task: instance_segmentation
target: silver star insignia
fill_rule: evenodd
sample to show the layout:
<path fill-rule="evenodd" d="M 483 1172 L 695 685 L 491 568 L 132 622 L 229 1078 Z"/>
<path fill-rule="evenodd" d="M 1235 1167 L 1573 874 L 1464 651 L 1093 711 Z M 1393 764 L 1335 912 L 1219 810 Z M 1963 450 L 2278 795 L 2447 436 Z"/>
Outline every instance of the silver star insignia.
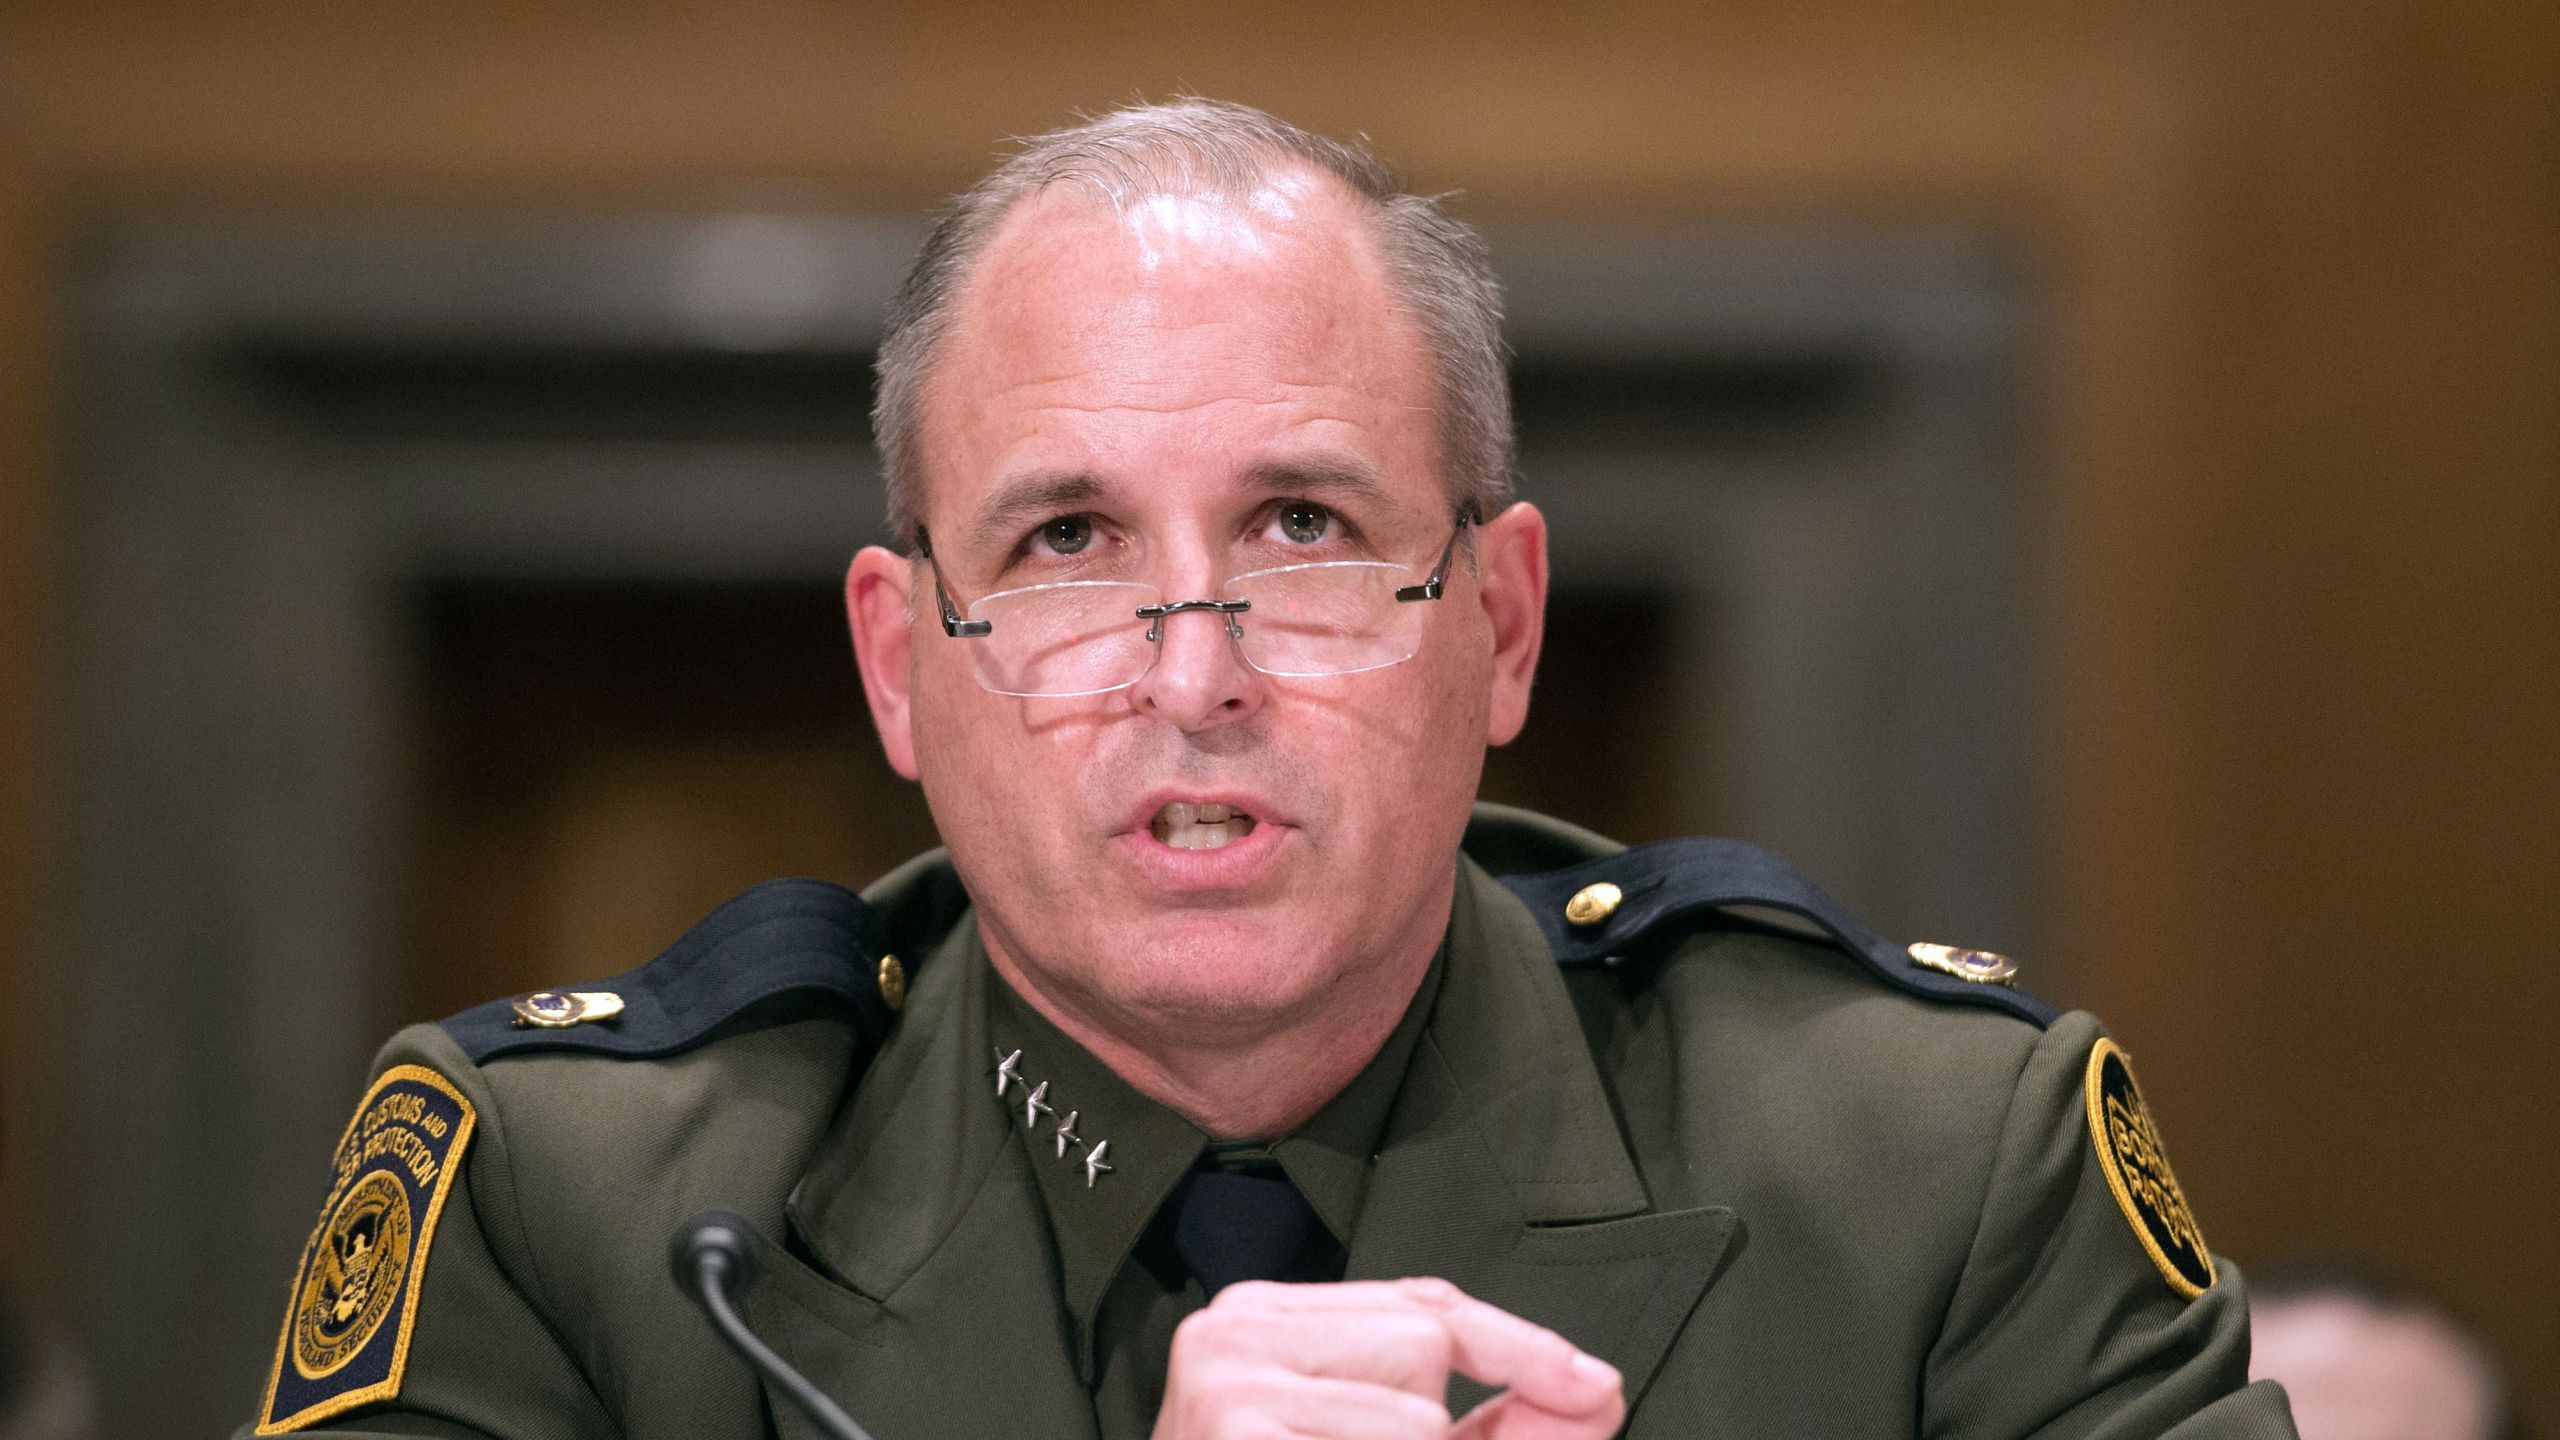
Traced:
<path fill-rule="evenodd" d="M 1010 1083 L 1021 1078 L 1017 1073 L 1016 1068 L 1022 1056 L 1022 1050 L 1018 1047 L 1009 1055 L 998 1053 L 999 1065 L 996 1073 L 995 1090 L 998 1097 L 1004 1096 Z"/>
<path fill-rule="evenodd" d="M 1110 1142 L 1105 1140 L 1095 1145 L 1086 1155 L 1083 1162 L 1086 1182 L 1089 1189 L 1093 1187 L 1099 1174 L 1111 1172 L 1115 1168 L 1103 1162 Z"/>
<path fill-rule="evenodd" d="M 1081 1145 L 1081 1138 L 1074 1133 L 1080 1113 L 1071 1109 L 1064 1117 L 1054 1132 L 1056 1158 L 1064 1158 L 1070 1143 Z"/>
<path fill-rule="evenodd" d="M 1050 1083 L 1044 1080 L 1040 1082 L 1027 1094 L 1025 1104 L 1025 1127 L 1036 1124 L 1040 1114 L 1055 1112 L 1044 1100 Z"/>

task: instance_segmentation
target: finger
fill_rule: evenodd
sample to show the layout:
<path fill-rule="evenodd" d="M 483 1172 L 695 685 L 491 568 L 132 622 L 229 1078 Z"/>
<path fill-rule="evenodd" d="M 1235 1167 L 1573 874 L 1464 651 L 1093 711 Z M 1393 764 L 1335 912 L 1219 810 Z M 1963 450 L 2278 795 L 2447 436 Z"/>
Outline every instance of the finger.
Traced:
<path fill-rule="evenodd" d="M 1434 1279 L 1401 1279 L 1397 1280 L 1314 1283 L 1287 1283 L 1258 1280 L 1233 1283 L 1220 1291 L 1213 1304 L 1302 1313 L 1336 1313 L 1347 1310 L 1382 1309 L 1404 1310 L 1414 1308 L 1417 1298 L 1443 1290 L 1451 1294 L 1463 1293 L 1445 1281 Z"/>
<path fill-rule="evenodd" d="M 1296 1433 L 1328 1440 L 1442 1440 L 1449 1434 L 1450 1416 L 1441 1401 L 1378 1384 L 1293 1374 L 1274 1369 L 1255 1379 L 1223 1388 L 1216 1399 L 1222 1405 L 1239 1405 L 1276 1421 Z"/>
<path fill-rule="evenodd" d="M 1622 1407 L 1621 1376 L 1611 1365 L 1584 1353 L 1552 1331 L 1466 1295 L 1443 1281 L 1403 1282 L 1416 1302 L 1439 1316 L 1453 1340 L 1452 1366 L 1487 1385 L 1508 1389 L 1521 1402 L 1559 1417 L 1599 1416 Z"/>
<path fill-rule="evenodd" d="M 1616 1404 L 1594 1413 L 1582 1415 L 1560 1415 L 1535 1406 L 1511 1391 L 1480 1404 L 1449 1431 L 1449 1440 L 1610 1440 L 1623 1420 L 1623 1407 Z"/>
<path fill-rule="evenodd" d="M 1408 1302 L 1392 1307 L 1368 1306 L 1332 1311 L 1293 1311 L 1253 1305 L 1212 1306 L 1184 1320 L 1176 1333 L 1171 1365 L 1177 1371 L 1242 1362 L 1275 1367 L 1298 1374 L 1383 1385 L 1437 1402 L 1444 1396 L 1454 1343 L 1444 1322 L 1431 1311 Z"/>

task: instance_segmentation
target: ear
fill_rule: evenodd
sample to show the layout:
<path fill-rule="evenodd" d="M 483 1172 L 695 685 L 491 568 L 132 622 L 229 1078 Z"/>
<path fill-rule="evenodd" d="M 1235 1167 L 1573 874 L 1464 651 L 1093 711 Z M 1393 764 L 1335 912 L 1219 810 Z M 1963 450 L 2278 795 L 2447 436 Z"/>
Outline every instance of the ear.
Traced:
<path fill-rule="evenodd" d="M 1508 744 L 1525 725 L 1533 679 L 1542 641 L 1548 577 L 1545 521 L 1538 509 L 1525 502 L 1516 502 L 1478 528 L 1475 538 L 1479 597 L 1489 622 L 1493 645 L 1487 742 L 1492 745 Z"/>
<path fill-rule="evenodd" d="M 889 764 L 910 782 L 918 777 L 912 727 L 913 561 L 879 546 L 868 546 L 856 553 L 846 575 L 845 596 L 849 626 L 867 701 Z"/>

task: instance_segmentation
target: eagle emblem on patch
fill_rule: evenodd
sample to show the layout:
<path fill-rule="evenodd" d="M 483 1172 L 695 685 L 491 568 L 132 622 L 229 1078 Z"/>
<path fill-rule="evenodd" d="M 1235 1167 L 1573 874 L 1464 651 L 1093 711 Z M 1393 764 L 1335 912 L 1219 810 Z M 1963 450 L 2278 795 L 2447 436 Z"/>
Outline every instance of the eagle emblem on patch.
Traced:
<path fill-rule="evenodd" d="M 2085 1074 L 2089 1131 L 2108 1184 L 2144 1248 L 2172 1288 L 2183 1297 L 2194 1299 L 2215 1282 L 2216 1270 L 2199 1227 L 2172 1172 L 2150 1112 L 2141 1097 L 2124 1052 L 2111 1039 L 2101 1038 L 2093 1049 Z"/>
<path fill-rule="evenodd" d="M 422 1066 L 406 1065 L 387 1070 L 369 1089 L 333 1154 L 332 1186 L 299 1268 L 256 1434 L 291 1431 L 397 1393 L 404 1373 L 417 1298 L 433 1235 L 476 1120 L 472 1104 L 444 1077 Z"/>

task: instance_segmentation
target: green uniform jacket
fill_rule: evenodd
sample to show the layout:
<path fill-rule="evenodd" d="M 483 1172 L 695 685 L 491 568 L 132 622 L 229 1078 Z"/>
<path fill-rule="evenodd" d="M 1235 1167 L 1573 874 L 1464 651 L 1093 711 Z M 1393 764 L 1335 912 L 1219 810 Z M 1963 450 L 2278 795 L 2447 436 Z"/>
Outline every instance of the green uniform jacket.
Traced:
<path fill-rule="evenodd" d="M 1440 991 L 1395 1101 L 1350 1248 L 1349 1278 L 1443 1275 L 1484 1300 L 1554 1328 L 1625 1373 L 1631 1436 L 2292 1436 L 2282 1392 L 2246 1382 L 2247 1311 L 2230 1265 L 2190 1300 L 2146 1248 L 2122 1165 L 2103 1162 L 2089 1130 L 2098 1024 L 2021 1001 L 1969 1004 L 1963 981 L 1891 975 L 1858 943 L 1809 940 L 1682 903 L 1684 876 L 1629 869 L 1623 935 L 1587 926 L 1619 962 L 1560 969 L 1573 932 L 1490 877 L 1585 860 L 1575 878 L 1641 857 L 1554 822 L 1486 807 L 1469 833 Z M 301 1275 L 261 1420 L 345 1433 L 548 1440 L 734 1440 L 815 1434 L 780 1398 L 769 1400 L 668 1277 L 667 1237 L 697 1211 L 731 1209 L 773 1239 L 743 1306 L 752 1324 L 881 1440 L 1092 1436 L 1092 1403 L 1077 1379 L 1033 1157 L 990 1082 L 983 966 L 925 964 L 875 1060 L 854 1008 L 695 986 L 669 1002 L 634 971 L 626 1013 L 585 1028 L 653 1037 L 654 1057 L 457 1044 L 470 1027 L 412 1026 L 388 1044 Z M 928 855 L 865 893 L 905 926 L 973 923 L 946 864 Z M 808 957 L 767 961 L 736 937 L 716 953 L 790 970 Z M 835 957 L 868 984 L 877 952 Z"/>

